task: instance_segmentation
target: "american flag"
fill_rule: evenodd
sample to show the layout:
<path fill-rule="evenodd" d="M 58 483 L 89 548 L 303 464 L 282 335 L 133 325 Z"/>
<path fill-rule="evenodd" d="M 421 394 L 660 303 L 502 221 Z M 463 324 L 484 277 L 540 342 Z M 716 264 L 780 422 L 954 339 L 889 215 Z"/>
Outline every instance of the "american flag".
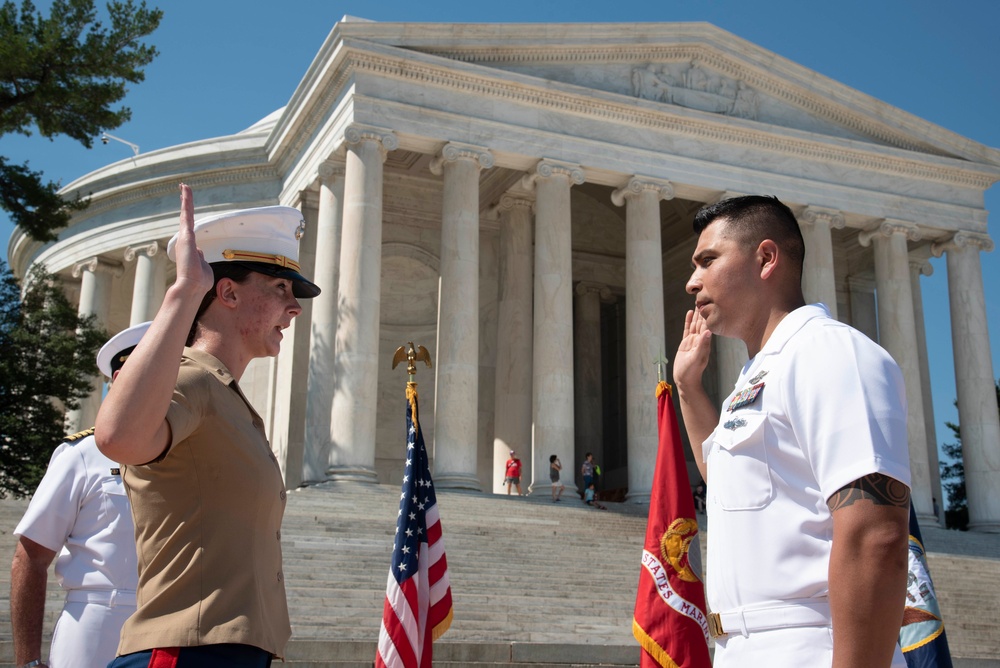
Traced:
<path fill-rule="evenodd" d="M 416 390 L 414 382 L 407 387 L 407 454 L 391 565 L 389 573 L 375 666 L 391 668 L 429 668 L 432 664 L 432 643 L 449 628 L 453 615 L 452 599 L 441 525 L 423 437 L 419 425 Z"/>

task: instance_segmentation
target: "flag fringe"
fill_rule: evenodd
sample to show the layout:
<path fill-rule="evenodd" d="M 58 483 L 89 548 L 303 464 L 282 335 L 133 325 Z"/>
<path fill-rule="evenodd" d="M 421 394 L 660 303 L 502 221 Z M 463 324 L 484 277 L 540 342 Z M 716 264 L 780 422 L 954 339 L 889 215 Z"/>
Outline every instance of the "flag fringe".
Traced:
<path fill-rule="evenodd" d="M 454 609 L 452 607 L 445 618 L 432 629 L 432 640 L 435 641 L 439 639 L 450 627 L 453 620 Z"/>
<path fill-rule="evenodd" d="M 660 381 L 658 382 L 655 393 L 656 398 L 659 399 L 663 392 L 667 392 L 668 396 L 672 397 L 672 386 L 665 381 Z"/>
<path fill-rule="evenodd" d="M 643 649 L 664 668 L 681 668 L 657 642 L 642 629 L 637 620 L 633 619 L 633 634 Z"/>
<path fill-rule="evenodd" d="M 943 625 L 931 635 L 917 643 L 901 648 L 901 652 L 907 653 L 924 646 L 936 640 L 945 630 Z"/>
<path fill-rule="evenodd" d="M 417 402 L 418 397 L 417 390 L 417 382 L 408 381 L 406 388 L 406 397 L 410 405 L 412 420 L 414 428 L 419 430 Z"/>

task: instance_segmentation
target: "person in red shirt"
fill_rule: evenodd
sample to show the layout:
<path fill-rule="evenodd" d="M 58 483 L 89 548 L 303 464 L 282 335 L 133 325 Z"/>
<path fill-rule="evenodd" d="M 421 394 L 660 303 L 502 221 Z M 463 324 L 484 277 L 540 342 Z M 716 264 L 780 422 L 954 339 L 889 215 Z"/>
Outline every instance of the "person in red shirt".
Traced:
<path fill-rule="evenodd" d="M 510 495 L 512 484 L 516 486 L 518 495 L 519 496 L 523 495 L 521 489 L 520 481 L 522 464 L 520 459 L 518 459 L 514 450 L 510 450 L 510 457 L 506 463 L 505 482 L 507 486 L 507 494 Z"/>

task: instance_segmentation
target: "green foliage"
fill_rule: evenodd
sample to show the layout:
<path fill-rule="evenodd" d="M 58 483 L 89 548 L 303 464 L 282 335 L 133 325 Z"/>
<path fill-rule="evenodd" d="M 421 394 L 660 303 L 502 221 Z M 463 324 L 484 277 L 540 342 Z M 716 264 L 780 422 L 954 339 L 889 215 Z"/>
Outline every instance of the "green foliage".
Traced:
<path fill-rule="evenodd" d="M 968 512 L 961 439 L 959 426 L 953 423 L 946 422 L 946 426 L 953 432 L 956 442 L 942 444 L 942 449 L 948 460 L 941 462 L 941 476 L 943 487 L 948 499 L 948 508 L 945 512 L 946 527 L 965 530 L 968 523 Z"/>
<path fill-rule="evenodd" d="M 56 183 L 42 181 L 42 172 L 34 172 L 25 165 L 8 164 L 4 157 L 0 155 L 0 207 L 8 212 L 13 222 L 19 225 L 33 238 L 40 241 L 50 241 L 55 239 L 54 231 L 66 226 L 69 222 L 72 212 L 86 208 L 88 201 L 80 198 L 70 201 L 65 200 L 58 195 L 58 187 Z"/>
<path fill-rule="evenodd" d="M 6 264 L 0 261 L 0 498 L 10 495 L 21 496 L 32 493 L 43 475 L 52 451 L 64 439 L 63 411 L 79 406 L 79 401 L 90 392 L 92 379 L 97 373 L 95 359 L 97 351 L 108 336 L 95 326 L 93 316 L 81 317 L 67 299 L 58 282 L 39 267 L 32 270 L 23 299 L 17 280 Z"/>
<path fill-rule="evenodd" d="M 943 444 L 942 449 L 948 460 L 947 463 L 942 463 L 941 470 L 941 477 L 944 488 L 948 496 L 949 509 L 946 513 L 946 523 L 949 528 L 965 529 L 968 523 L 968 512 L 962 444 L 960 425 L 946 421 L 946 425 L 953 434 L 954 442 Z M 1000 413 L 1000 380 L 995 385 L 998 409 Z"/>
<path fill-rule="evenodd" d="M 93 0 L 53 0 L 48 17 L 41 15 L 30 0 L 24 0 L 19 8 L 9 0 L 0 7 L 0 134 L 17 133 L 30 136 L 35 131 L 47 138 L 65 134 L 89 148 L 100 131 L 117 128 L 131 117 L 130 108 L 114 106 L 124 98 L 128 84 L 144 81 L 144 69 L 157 55 L 156 49 L 141 42 L 158 27 L 163 11 L 147 8 L 144 1 L 137 6 L 133 0 L 108 2 L 108 28 L 98 19 Z M 67 202 L 58 196 L 59 184 L 42 182 L 42 173 L 30 170 L 27 164 L 12 165 L 0 155 L 0 206 L 10 214 L 12 220 L 38 241 L 54 241 L 56 231 L 67 224 L 72 211 L 86 207 L 86 201 Z"/>

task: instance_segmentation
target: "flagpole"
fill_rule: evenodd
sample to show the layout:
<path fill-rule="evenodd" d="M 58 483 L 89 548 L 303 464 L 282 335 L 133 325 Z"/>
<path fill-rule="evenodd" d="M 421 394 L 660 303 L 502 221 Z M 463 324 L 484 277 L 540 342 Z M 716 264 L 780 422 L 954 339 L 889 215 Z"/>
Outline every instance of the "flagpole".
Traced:
<path fill-rule="evenodd" d="M 669 361 L 661 350 L 659 357 L 653 360 L 653 363 L 656 369 L 658 382 L 657 381 L 656 397 L 658 398 L 664 389 L 668 391 L 672 391 L 670 387 L 666 382 L 666 369 Z"/>
<path fill-rule="evenodd" d="M 411 408 L 412 420 L 415 427 L 419 429 L 417 406 L 417 385 L 415 378 L 417 370 L 416 361 L 424 361 L 428 368 L 432 367 L 430 354 L 424 346 L 420 345 L 415 347 L 413 342 L 407 342 L 408 348 L 401 346 L 395 351 L 392 362 L 393 371 L 399 363 L 405 359 L 407 363 L 406 369 L 408 376 L 408 380 L 406 388 L 406 396 Z"/>
<path fill-rule="evenodd" d="M 658 379 L 656 390 L 658 437 L 658 448 L 633 618 L 633 634 L 641 646 L 640 665 L 644 668 L 711 668 L 709 649 L 710 636 L 704 590 L 700 575 L 697 521 L 672 398 L 672 389 L 666 380 L 667 360 L 662 352 L 655 361 Z"/>
<path fill-rule="evenodd" d="M 453 618 L 453 605 L 440 519 L 426 448 L 418 420 L 418 407 L 415 375 L 418 361 L 423 361 L 431 368 L 431 358 L 426 348 L 408 342 L 408 347 L 401 346 L 395 351 L 392 364 L 393 370 L 401 361 L 407 360 L 406 456 L 392 556 L 388 577 L 377 651 L 374 664 L 375 668 L 432 668 L 433 644 L 449 627 Z"/>

